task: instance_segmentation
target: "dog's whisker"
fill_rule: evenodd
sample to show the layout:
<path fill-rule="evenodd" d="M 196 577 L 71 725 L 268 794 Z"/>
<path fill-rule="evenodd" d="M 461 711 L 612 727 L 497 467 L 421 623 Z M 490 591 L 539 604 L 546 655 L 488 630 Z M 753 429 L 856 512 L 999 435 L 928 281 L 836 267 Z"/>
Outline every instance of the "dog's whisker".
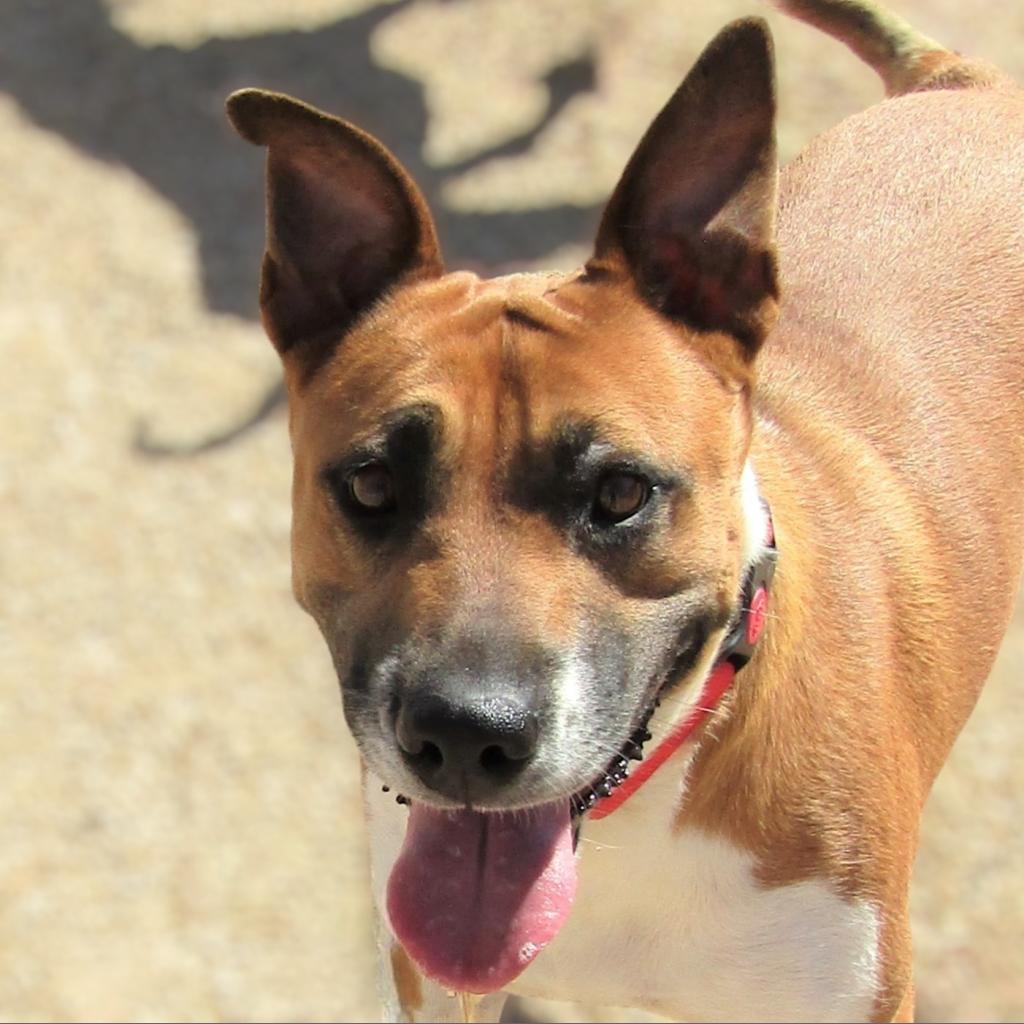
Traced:
<path fill-rule="evenodd" d="M 591 839 L 585 836 L 581 835 L 579 841 L 580 843 L 584 843 L 593 847 L 599 850 L 619 850 L 624 849 L 624 847 L 601 842 Z"/>

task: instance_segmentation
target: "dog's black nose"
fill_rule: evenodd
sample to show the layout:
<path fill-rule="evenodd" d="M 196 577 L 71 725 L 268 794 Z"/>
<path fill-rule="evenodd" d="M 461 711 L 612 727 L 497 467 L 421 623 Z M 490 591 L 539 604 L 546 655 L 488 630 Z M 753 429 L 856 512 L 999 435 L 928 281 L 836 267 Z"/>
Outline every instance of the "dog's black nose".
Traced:
<path fill-rule="evenodd" d="M 536 751 L 539 731 L 537 716 L 526 701 L 507 694 L 454 695 L 427 688 L 407 693 L 400 703 L 395 721 L 396 739 L 407 763 L 425 784 L 437 792 L 460 801 L 474 801 L 491 795 L 513 779 L 528 763 Z"/>

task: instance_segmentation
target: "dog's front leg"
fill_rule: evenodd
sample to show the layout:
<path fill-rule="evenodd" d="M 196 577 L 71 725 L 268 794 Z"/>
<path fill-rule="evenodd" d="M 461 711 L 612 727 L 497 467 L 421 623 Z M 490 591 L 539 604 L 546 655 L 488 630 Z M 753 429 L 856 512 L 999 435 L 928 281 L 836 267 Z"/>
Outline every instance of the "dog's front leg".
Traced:
<path fill-rule="evenodd" d="M 378 978 L 385 1022 L 473 1022 L 479 1024 L 498 1022 L 507 994 L 502 992 L 480 997 L 464 993 L 451 993 L 422 974 L 393 936 L 384 912 L 386 886 L 403 841 L 408 815 L 406 807 L 396 802 L 395 794 L 383 788 L 381 781 L 367 771 L 363 773 L 364 803 L 368 833 L 373 898 L 377 916 Z"/>

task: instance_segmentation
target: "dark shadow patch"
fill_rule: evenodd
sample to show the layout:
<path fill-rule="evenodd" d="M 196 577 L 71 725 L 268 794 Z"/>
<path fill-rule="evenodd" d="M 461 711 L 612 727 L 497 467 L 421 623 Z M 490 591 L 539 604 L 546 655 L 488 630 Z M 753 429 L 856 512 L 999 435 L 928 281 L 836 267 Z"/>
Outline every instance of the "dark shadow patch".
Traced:
<path fill-rule="evenodd" d="M 527 153 L 545 129 L 562 111 L 571 99 L 582 93 L 593 92 L 596 87 L 596 67 L 593 53 L 588 53 L 582 56 L 555 67 L 543 79 L 549 93 L 549 105 L 543 117 L 534 127 L 523 134 L 493 148 L 463 160 L 446 165 L 444 169 L 447 174 L 463 173 L 491 159 L 518 156 Z"/>
<path fill-rule="evenodd" d="M 235 136 L 224 115 L 224 98 L 238 87 L 257 86 L 289 93 L 345 118 L 380 137 L 410 171 L 432 206 L 448 265 L 488 272 L 536 260 L 563 244 L 592 236 L 598 209 L 565 205 L 523 212 L 461 213 L 444 208 L 439 192 L 447 177 L 495 155 L 524 152 L 572 97 L 593 87 L 593 61 L 588 56 L 555 69 L 547 78 L 552 98 L 543 120 L 524 135 L 451 169 L 430 168 L 421 157 L 428 116 L 420 83 L 374 63 L 369 44 L 374 29 L 404 4 L 390 4 L 307 31 L 272 31 L 240 38 L 212 39 L 192 48 L 169 45 L 143 46 L 113 26 L 106 5 L 99 0 L 4 0 L 0 21 L 0 90 L 14 97 L 25 116 L 44 129 L 58 134 L 93 158 L 130 169 L 179 210 L 192 225 L 197 242 L 203 296 L 211 311 L 257 319 L 257 288 L 263 244 L 263 159 Z M 134 441 L 145 455 L 194 454 L 227 444 L 245 435 L 281 405 L 282 391 L 277 385 L 262 396 L 245 422 L 186 446 L 153 439 L 144 428 Z"/>

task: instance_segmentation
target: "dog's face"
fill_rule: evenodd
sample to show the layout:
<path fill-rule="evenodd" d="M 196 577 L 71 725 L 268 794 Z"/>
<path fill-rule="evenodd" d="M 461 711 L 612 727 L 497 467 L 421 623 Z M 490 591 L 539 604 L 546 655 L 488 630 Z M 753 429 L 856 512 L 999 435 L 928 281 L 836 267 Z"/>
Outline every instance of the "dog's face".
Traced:
<path fill-rule="evenodd" d="M 734 609 L 744 532 L 740 486 L 749 417 L 745 393 L 613 281 L 597 278 L 476 280 L 467 274 L 401 289 L 349 335 L 341 351 L 300 392 L 291 418 L 295 455 L 294 577 L 297 596 L 322 627 L 342 682 L 348 721 L 374 771 L 410 796 L 490 807 L 532 804 L 571 794 L 601 774 L 669 674 L 686 675 Z M 430 717 L 457 718 L 459 705 L 480 703 L 471 715 L 512 719 L 480 733 L 485 766 L 447 752 Z"/>
<path fill-rule="evenodd" d="M 750 490 L 745 481 L 754 354 L 775 313 L 775 278 L 771 239 L 775 182 L 770 61 L 764 35 L 742 22 L 714 42 L 640 145 L 605 213 L 594 257 L 580 274 L 479 280 L 468 274 L 443 275 L 432 223 L 416 187 L 381 145 L 353 128 L 283 97 L 245 91 L 232 99 L 231 118 L 247 138 L 269 145 L 269 238 L 261 297 L 266 325 L 286 364 L 294 457 L 293 577 L 296 596 L 323 630 L 342 686 L 346 716 L 369 767 L 397 790 L 425 803 L 499 810 L 567 800 L 601 776 L 664 688 L 702 674 L 734 610 L 749 539 Z"/>

